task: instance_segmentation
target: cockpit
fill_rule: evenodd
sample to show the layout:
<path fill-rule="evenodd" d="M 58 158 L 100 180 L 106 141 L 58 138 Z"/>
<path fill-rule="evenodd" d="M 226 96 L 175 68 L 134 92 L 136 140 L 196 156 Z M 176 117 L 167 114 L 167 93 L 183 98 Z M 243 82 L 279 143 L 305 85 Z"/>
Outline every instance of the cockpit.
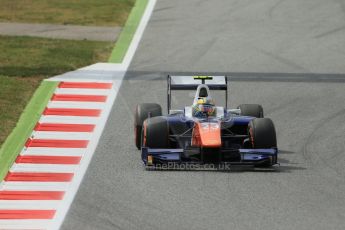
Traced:
<path fill-rule="evenodd" d="M 202 118 L 213 117 L 217 116 L 217 109 L 211 96 L 210 95 L 209 89 L 207 85 L 203 84 L 198 86 L 194 99 L 194 101 L 192 107 L 192 115 L 193 117 Z"/>

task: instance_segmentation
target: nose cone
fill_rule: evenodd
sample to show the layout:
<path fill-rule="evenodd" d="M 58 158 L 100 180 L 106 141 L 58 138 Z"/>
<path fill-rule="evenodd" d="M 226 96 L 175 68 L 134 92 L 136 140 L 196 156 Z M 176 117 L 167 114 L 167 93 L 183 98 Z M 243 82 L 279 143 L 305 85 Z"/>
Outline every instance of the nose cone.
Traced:
<path fill-rule="evenodd" d="M 217 121 L 217 123 L 213 122 L 198 122 L 195 127 L 193 131 L 193 145 L 195 146 L 212 148 L 216 148 L 221 147 L 221 132 L 220 125 Z"/>

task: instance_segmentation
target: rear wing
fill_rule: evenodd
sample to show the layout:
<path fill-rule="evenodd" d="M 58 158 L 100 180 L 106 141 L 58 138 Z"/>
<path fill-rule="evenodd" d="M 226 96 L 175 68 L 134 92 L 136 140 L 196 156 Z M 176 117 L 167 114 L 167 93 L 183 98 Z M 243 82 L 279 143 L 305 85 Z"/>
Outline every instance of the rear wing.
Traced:
<path fill-rule="evenodd" d="M 227 76 L 174 76 L 168 75 L 167 79 L 168 83 L 167 94 L 167 98 L 168 114 L 170 113 L 171 107 L 171 91 L 174 90 L 196 90 L 199 85 L 202 84 L 206 84 L 209 88 L 211 90 L 221 90 L 225 91 L 225 99 L 226 103 L 225 107 L 227 110 L 228 98 L 228 91 Z"/>

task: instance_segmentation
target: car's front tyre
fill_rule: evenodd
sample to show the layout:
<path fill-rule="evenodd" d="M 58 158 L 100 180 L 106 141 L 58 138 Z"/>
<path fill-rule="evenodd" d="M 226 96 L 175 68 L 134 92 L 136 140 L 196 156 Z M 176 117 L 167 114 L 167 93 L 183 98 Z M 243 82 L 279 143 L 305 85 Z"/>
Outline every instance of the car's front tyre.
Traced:
<path fill-rule="evenodd" d="M 270 118 L 256 118 L 252 120 L 251 120 L 249 124 L 248 125 L 248 132 L 249 138 L 252 148 L 259 149 L 276 148 L 277 146 L 277 142 L 275 126 Z M 268 167 L 272 166 L 272 162 L 266 162 L 264 163 L 256 166 L 264 167 Z"/>
<path fill-rule="evenodd" d="M 151 148 L 169 148 L 169 127 L 168 122 L 166 118 L 161 116 L 150 118 L 149 118 L 144 121 L 143 129 L 142 134 L 142 146 L 148 147 Z"/>
<path fill-rule="evenodd" d="M 141 137 L 142 129 L 144 121 L 148 118 L 151 117 L 161 116 L 162 114 L 162 109 L 160 105 L 155 103 L 145 103 L 137 105 L 137 106 L 135 110 L 134 119 L 134 126 L 135 140 L 135 144 L 136 146 L 140 151 L 142 142 Z"/>

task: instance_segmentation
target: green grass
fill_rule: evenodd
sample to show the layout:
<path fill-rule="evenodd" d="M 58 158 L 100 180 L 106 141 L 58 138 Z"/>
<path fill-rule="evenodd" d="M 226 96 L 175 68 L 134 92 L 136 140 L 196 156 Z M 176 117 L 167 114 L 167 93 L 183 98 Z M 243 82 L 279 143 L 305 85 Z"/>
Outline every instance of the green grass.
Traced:
<path fill-rule="evenodd" d="M 26 78 L 18 79 L 1 76 L 0 81 L 1 86 L 0 95 L 1 114 L 0 118 L 2 124 L 7 124 L 6 128 L 1 124 L 1 141 L 6 137 L 3 132 L 7 132 L 15 127 L 2 146 L 0 150 L 0 178 L 2 179 L 8 171 L 10 166 L 12 165 L 16 157 L 20 152 L 24 145 L 27 139 L 31 134 L 33 129 L 56 87 L 57 83 L 53 82 L 44 81 L 36 91 L 36 88 L 38 83 L 37 78 Z M 33 96 L 23 112 L 22 111 L 34 90 L 35 92 Z M 20 118 L 16 125 L 15 125 L 15 121 L 17 121 L 20 114 L 21 114 Z M 14 103 L 16 104 L 10 104 L 10 102 Z M 11 99 L 7 98 L 11 96 Z"/>
<path fill-rule="evenodd" d="M 87 41 L 75 41 L 41 38 L 0 36 L 0 93 L 0 180 L 2 180 L 20 152 L 55 89 L 57 83 L 45 81 L 41 82 L 44 78 L 59 74 L 98 62 L 107 61 L 113 47 L 112 43 Z M 122 40 L 119 44 L 120 49 L 112 51 L 112 56 L 121 61 L 131 41 L 148 0 L 81 0 L 0 0 L 0 21 L 13 22 L 29 22 L 63 24 L 122 26 L 127 18 L 129 12 L 136 1 L 136 8 L 127 22 L 122 35 Z"/>
<path fill-rule="evenodd" d="M 132 40 L 138 26 L 141 20 L 142 15 L 144 14 L 147 4 L 148 4 L 148 0 L 137 0 L 129 16 L 124 28 L 123 29 L 116 43 L 116 45 L 112 52 L 112 53 L 109 59 L 109 62 L 116 63 L 120 63 L 124 60 L 123 59 Z"/>
<path fill-rule="evenodd" d="M 0 36 L 0 78 L 0 145 L 2 145 L 0 151 L 0 179 L 4 176 L 20 151 L 35 125 L 55 88 L 56 83 L 48 82 L 43 82 L 41 86 L 37 89 L 41 82 L 44 78 L 59 74 L 92 64 L 96 62 L 106 61 L 110 55 L 113 45 L 112 43 L 87 41 L 75 41 L 51 39 L 27 37 L 14 37 Z"/>
<path fill-rule="evenodd" d="M 51 39 L 26 37 L 14 37 L 0 36 L 0 73 L 0 146 L 15 126 L 18 119 L 26 104 L 29 100 L 40 83 L 42 79 L 67 72 L 85 66 L 98 62 L 103 62 L 107 60 L 111 52 L 113 45 L 112 43 L 87 41 L 75 41 Z"/>
<path fill-rule="evenodd" d="M 0 76 L 0 123 L 1 121 L 0 130 L 0 143 L 2 143 L 15 126 L 18 120 L 21 113 L 25 107 L 35 90 L 38 86 L 42 78 L 34 77 L 36 78 L 31 77 L 25 78 Z"/>
<path fill-rule="evenodd" d="M 0 21 L 5 22 L 45 23 L 60 24 L 87 25 L 116 26 L 122 26 L 125 22 L 131 9 L 136 1 L 134 0 L 0 0 Z"/>
<path fill-rule="evenodd" d="M 37 38 L 29 37 L 18 37 L 0 36 L 0 75 L 11 76 L 51 76 L 59 74 L 98 62 L 107 61 L 112 49 L 113 44 L 109 42 L 79 41 Z"/>
<path fill-rule="evenodd" d="M 0 145 L 2 145 L 0 152 L 0 178 L 2 178 L 12 164 L 32 130 L 56 85 L 55 83 L 45 82 L 35 91 L 44 78 L 63 73 L 98 62 L 107 60 L 112 49 L 113 43 L 86 41 L 75 41 L 51 39 L 26 37 L 14 37 L 0 36 L 0 78 Z"/>

